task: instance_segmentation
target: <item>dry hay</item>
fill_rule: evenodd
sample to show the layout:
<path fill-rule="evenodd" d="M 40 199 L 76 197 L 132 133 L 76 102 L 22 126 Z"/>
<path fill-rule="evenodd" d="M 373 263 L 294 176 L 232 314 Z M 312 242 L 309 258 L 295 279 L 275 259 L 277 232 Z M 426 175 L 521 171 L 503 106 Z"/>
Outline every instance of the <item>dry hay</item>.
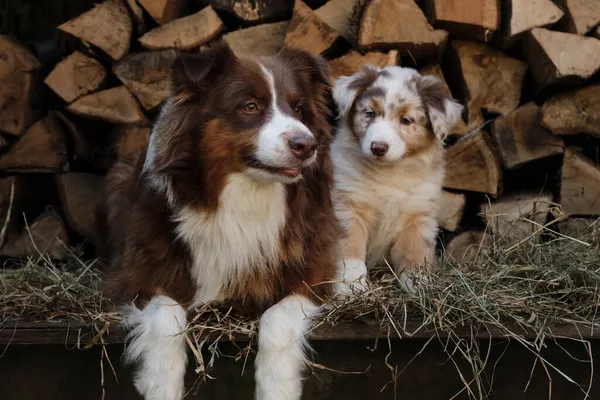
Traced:
<path fill-rule="evenodd" d="M 581 336 L 569 338 L 592 348 L 587 339 L 600 325 L 597 316 L 600 299 L 600 220 L 596 220 L 577 238 L 551 233 L 541 236 L 548 229 L 540 228 L 537 234 L 516 243 L 509 242 L 506 238 L 490 236 L 490 246 L 477 250 L 477 258 L 460 262 L 442 256 L 436 273 L 429 280 L 418 283 L 418 293 L 410 295 L 402 291 L 391 268 L 384 266 L 374 269 L 367 292 L 340 303 L 331 301 L 316 326 L 359 320 L 381 328 L 383 338 L 406 337 L 422 331 L 431 332 L 431 339 L 443 340 L 448 358 L 463 357 L 469 362 L 472 371 L 463 371 L 455 364 L 469 398 L 484 399 L 488 391 L 481 377 L 489 354 L 481 348 L 479 339 L 487 335 L 515 340 L 537 357 L 535 361 L 547 371 L 553 369 L 573 384 L 577 383 L 560 370 L 560 366 L 550 364 L 542 355 L 545 340 L 560 337 L 552 332 L 556 327 L 566 324 L 581 332 Z M 0 326 L 16 319 L 21 323 L 44 321 L 71 321 L 102 326 L 119 321 L 121 317 L 102 296 L 97 261 L 83 262 L 73 252 L 71 258 L 58 264 L 42 256 L 24 261 L 19 268 L 5 268 L 0 271 L 0 303 L 3 307 Z M 206 378 L 215 360 L 221 356 L 217 344 L 223 339 L 245 343 L 236 357 L 245 363 L 254 346 L 258 327 L 257 321 L 235 315 L 231 310 L 222 310 L 205 304 L 192 318 L 185 336 L 196 360 L 196 371 L 202 379 Z M 395 380 L 400 374 L 396 367 L 389 366 Z M 590 392 L 591 378 L 590 386 L 579 386 L 584 393 Z"/>

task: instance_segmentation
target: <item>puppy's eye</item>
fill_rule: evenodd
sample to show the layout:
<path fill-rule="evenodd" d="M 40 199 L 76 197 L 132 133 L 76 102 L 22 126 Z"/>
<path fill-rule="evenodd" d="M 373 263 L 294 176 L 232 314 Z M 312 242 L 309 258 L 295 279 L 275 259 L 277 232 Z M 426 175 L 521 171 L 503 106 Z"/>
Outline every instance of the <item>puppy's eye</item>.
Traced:
<path fill-rule="evenodd" d="M 258 111 L 259 109 L 258 105 L 254 102 L 247 102 L 244 107 L 244 111 L 248 113 L 254 113 Z"/>
<path fill-rule="evenodd" d="M 410 125 L 412 124 L 412 120 L 410 118 L 406 117 L 402 117 L 400 121 L 403 125 Z"/>
<path fill-rule="evenodd" d="M 300 117 L 302 117 L 303 112 L 302 109 L 301 105 L 296 105 L 294 109 L 294 112 Z"/>
<path fill-rule="evenodd" d="M 365 116 L 370 119 L 375 118 L 376 114 L 373 110 L 366 110 L 365 112 Z"/>

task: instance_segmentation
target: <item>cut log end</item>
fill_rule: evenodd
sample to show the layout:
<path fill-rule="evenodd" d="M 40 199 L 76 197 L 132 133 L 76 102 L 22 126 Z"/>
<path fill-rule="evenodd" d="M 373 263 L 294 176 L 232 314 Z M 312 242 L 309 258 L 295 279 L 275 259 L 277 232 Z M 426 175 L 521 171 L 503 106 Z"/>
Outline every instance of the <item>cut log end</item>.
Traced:
<path fill-rule="evenodd" d="M 586 133 L 600 138 L 600 85 L 591 85 L 581 89 L 559 95 L 550 99 L 543 105 L 541 123 L 556 135 L 568 135 Z"/>
<path fill-rule="evenodd" d="M 106 79 L 106 71 L 100 63 L 93 59 L 86 56 L 77 50 L 57 65 L 47 77 L 44 82 L 48 86 L 59 96 L 68 103 L 72 102 L 80 97 L 98 89 Z"/>
<path fill-rule="evenodd" d="M 82 97 L 73 103 L 67 106 L 67 110 L 75 114 L 94 119 L 98 119 L 113 123 L 134 124 L 143 126 L 147 125 L 148 121 L 139 104 L 125 86 L 120 86 Z"/>
<path fill-rule="evenodd" d="M 499 0 L 464 0 L 460 1 L 448 0 L 425 0 L 425 7 L 430 17 L 430 20 L 435 27 L 449 31 L 454 37 L 461 38 L 476 39 L 485 41 L 489 41 L 493 38 L 495 33 L 499 28 L 501 10 Z"/>
<path fill-rule="evenodd" d="M 345 55 L 329 62 L 330 71 L 333 83 L 339 76 L 350 76 L 357 72 L 359 72 L 363 66 L 368 64 L 380 67 L 398 65 L 398 53 L 395 49 L 387 53 L 375 52 L 369 52 L 364 55 L 355 51 L 352 51 Z"/>
<path fill-rule="evenodd" d="M 319 18 L 317 14 L 301 0 L 296 0 L 292 18 L 289 24 L 284 43 L 288 46 L 296 47 L 304 50 L 316 55 L 322 54 L 331 48 L 339 37 L 339 33 L 329 26 Z"/>
<path fill-rule="evenodd" d="M 566 216 L 579 215 L 600 215 L 600 169 L 588 159 L 573 149 L 568 147 L 565 152 L 562 169 L 560 199 L 560 203 Z"/>
<path fill-rule="evenodd" d="M 242 29 L 225 34 L 223 38 L 227 43 L 235 54 L 239 56 L 265 56 L 274 55 L 278 53 L 284 44 L 287 30 L 289 25 L 289 21 L 283 21 L 274 23 L 264 24 L 253 27 Z"/>

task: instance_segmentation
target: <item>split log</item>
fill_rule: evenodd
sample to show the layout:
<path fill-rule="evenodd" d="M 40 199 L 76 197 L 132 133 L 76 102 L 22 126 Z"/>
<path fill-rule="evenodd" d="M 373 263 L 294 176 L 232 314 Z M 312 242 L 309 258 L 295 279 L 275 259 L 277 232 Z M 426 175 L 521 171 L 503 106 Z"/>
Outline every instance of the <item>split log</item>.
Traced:
<path fill-rule="evenodd" d="M 288 27 L 285 40 L 285 45 L 296 47 L 317 55 L 323 54 L 332 47 L 339 37 L 338 32 L 329 26 L 318 17 L 314 11 L 301 0 L 295 0 L 293 15 Z"/>
<path fill-rule="evenodd" d="M 0 131 L 19 136 L 31 124 L 31 105 L 34 92 L 37 72 L 41 65 L 26 48 L 4 36 L 0 35 Z"/>
<path fill-rule="evenodd" d="M 451 47 L 453 54 L 458 60 L 460 67 L 459 83 L 463 93 L 468 94 L 466 100 L 468 111 L 467 126 L 469 131 L 479 128 L 484 122 L 482 110 L 505 115 L 514 109 L 519 105 L 522 88 L 527 68 L 527 64 L 519 60 L 507 56 L 501 52 L 487 45 L 475 42 L 453 41 Z"/>
<path fill-rule="evenodd" d="M 577 215 L 600 215 L 600 169 L 588 159 L 571 148 L 568 147 L 565 152 L 562 168 L 561 186 L 560 195 L 560 202 L 566 216 Z"/>
<path fill-rule="evenodd" d="M 140 6 L 144 8 L 153 19 L 155 21 L 160 25 L 162 25 L 172 21 L 180 17 L 182 13 L 182 8 L 184 4 L 183 0 L 137 0 Z"/>
<path fill-rule="evenodd" d="M 566 14 L 556 27 L 560 30 L 580 35 L 585 35 L 600 23 L 600 2 L 597 0 L 555 0 Z"/>
<path fill-rule="evenodd" d="M 365 5 L 361 19 L 358 35 L 358 45 L 365 49 L 383 49 L 387 50 L 395 48 L 400 50 L 402 56 L 409 56 L 419 65 L 430 63 L 438 63 L 447 42 L 448 32 L 440 30 L 435 30 L 429 25 L 425 16 L 419 7 L 411 0 L 372 0 Z"/>
<path fill-rule="evenodd" d="M 587 80 L 600 70 L 600 40 L 592 37 L 584 37 L 574 34 L 552 31 L 541 28 L 534 28 L 526 37 L 524 55 L 528 58 L 533 76 L 536 82 L 539 91 L 550 85 L 578 84 Z"/>
<path fill-rule="evenodd" d="M 256 24 L 264 22 L 270 22 L 290 18 L 292 14 L 293 4 L 292 0 L 208 0 L 208 2 L 214 9 L 223 11 L 231 15 L 235 18 L 244 22 Z"/>
<path fill-rule="evenodd" d="M 582 133 L 586 133 L 600 138 L 600 85 L 592 85 L 575 91 L 559 95 L 550 99 L 543 105 L 542 112 L 542 124 L 555 134 L 562 135 L 568 135 Z"/>
<path fill-rule="evenodd" d="M 48 256 L 53 259 L 62 259 L 68 254 L 67 250 L 69 243 L 68 233 L 62 220 L 54 211 L 49 210 L 34 220 L 23 232 L 7 241 L 0 249 L 0 256 L 5 257 L 18 258 L 42 254 Z"/>
<path fill-rule="evenodd" d="M 218 37 L 225 28 L 223 23 L 212 7 L 209 6 L 194 14 L 174 20 L 166 24 L 152 30 L 143 35 L 139 40 L 143 47 L 154 50 L 159 49 L 175 48 L 185 50 L 191 49 L 202 45 Z"/>
<path fill-rule="evenodd" d="M 226 34 L 222 37 L 228 44 L 236 55 L 241 56 L 267 56 L 277 54 L 284 44 L 289 21 L 265 24 L 235 31 Z"/>
<path fill-rule="evenodd" d="M 172 93 L 171 82 L 171 65 L 177 53 L 173 50 L 167 50 L 163 51 L 135 53 L 127 56 L 117 63 L 113 68 L 114 73 L 139 101 L 144 109 L 149 111 L 154 109 L 166 99 Z"/>
<path fill-rule="evenodd" d="M 330 0 L 315 11 L 315 15 L 329 26 L 336 30 L 340 35 L 348 40 L 351 40 L 352 34 L 351 18 L 355 6 L 358 2 L 358 0 Z"/>
<path fill-rule="evenodd" d="M 135 23 L 135 29 L 138 35 L 141 35 L 146 32 L 146 26 L 144 18 L 144 14 L 143 9 L 140 5 L 137 0 L 127 0 L 127 4 L 131 12 L 131 16 L 132 16 Z"/>
<path fill-rule="evenodd" d="M 437 77 L 442 83 L 445 91 L 447 95 L 454 98 L 452 93 L 448 86 L 441 68 L 439 64 L 434 64 L 422 68 L 418 71 L 423 75 L 431 75 Z M 467 134 L 468 130 L 466 125 L 462 118 L 458 120 L 458 121 L 454 127 L 451 131 L 451 134 L 461 137 Z"/>
<path fill-rule="evenodd" d="M 450 189 L 463 190 L 489 194 L 494 197 L 501 193 L 503 187 L 502 180 L 502 172 L 499 159 L 488 136 L 485 132 L 480 131 L 464 137 L 453 145 L 446 149 L 446 175 L 444 183 L 444 187 Z"/>
<path fill-rule="evenodd" d="M 68 157 L 66 139 L 64 133 L 55 117 L 51 113 L 43 119 L 34 124 L 7 152 L 0 157 L 0 170 L 5 171 L 34 172 L 59 172 L 68 170 Z"/>
<path fill-rule="evenodd" d="M 142 125 L 147 125 L 148 121 L 143 112 L 139 104 L 124 85 L 113 88 L 85 96 L 79 99 L 65 108 L 75 114 L 95 119 L 104 120 L 113 123 L 118 123 Z"/>
<path fill-rule="evenodd" d="M 504 168 L 513 169 L 519 167 L 528 162 L 564 153 L 564 144 L 561 138 L 554 135 L 539 124 L 541 120 L 541 109 L 533 101 L 522 106 L 505 116 L 495 120 L 492 125 L 492 134 L 497 144 Z"/>
<path fill-rule="evenodd" d="M 561 19 L 564 14 L 559 7 L 554 4 L 551 0 L 505 0 L 503 15 L 507 16 L 503 22 L 501 40 L 505 47 L 509 47 L 522 37 L 527 32 L 534 28 L 545 27 L 552 25 Z"/>
<path fill-rule="evenodd" d="M 130 125 L 121 125 L 113 132 L 114 140 L 114 144 L 116 161 L 133 160 L 137 160 L 140 155 L 145 149 L 149 142 L 151 131 L 150 127 L 142 127 Z"/>
<path fill-rule="evenodd" d="M 94 59 L 90 58 L 79 52 L 75 51 L 63 61 L 56 65 L 52 71 L 47 77 L 44 82 L 59 96 L 68 103 L 72 102 L 82 96 L 97 90 L 102 85 L 106 78 L 106 71 L 102 65 Z"/>
<path fill-rule="evenodd" d="M 71 230 L 82 236 L 86 237 L 97 243 L 98 238 L 95 217 L 96 208 L 103 198 L 103 184 L 104 180 L 102 176 L 87 173 L 71 172 L 73 173 L 59 174 L 55 176 L 55 182 L 67 224 Z"/>
<path fill-rule="evenodd" d="M 364 54 L 355 51 L 351 51 L 345 55 L 329 62 L 330 71 L 333 83 L 339 76 L 349 76 L 360 71 L 363 65 L 370 64 L 379 67 L 383 67 L 398 64 L 398 51 L 393 50 L 387 53 L 375 52 L 371 52 Z"/>
<path fill-rule="evenodd" d="M 519 241 L 532 236 L 538 232 L 544 232 L 540 226 L 546 223 L 550 211 L 553 206 L 552 200 L 552 195 L 546 194 L 541 195 L 520 193 L 522 194 L 507 196 L 491 203 L 486 203 L 481 206 L 481 214 L 491 232 L 511 242 Z"/>
<path fill-rule="evenodd" d="M 127 8 L 123 1 L 119 0 L 106 0 L 83 14 L 58 26 L 59 30 L 68 34 L 86 43 L 93 45 L 101 50 L 114 60 L 120 59 L 129 51 L 132 34 L 132 22 Z"/>
<path fill-rule="evenodd" d="M 467 264 L 475 262 L 479 257 L 485 254 L 487 248 L 491 245 L 491 241 L 489 235 L 483 232 L 475 231 L 467 231 L 455 236 L 448 244 L 445 249 L 446 256 L 456 262 Z"/>
<path fill-rule="evenodd" d="M 23 175 L 14 175 L 0 179 L 0 248 L 6 241 L 12 232 L 19 231 L 23 224 L 22 212 L 24 211 L 27 196 L 26 185 Z"/>
<path fill-rule="evenodd" d="M 447 30 L 454 36 L 460 38 L 477 39 L 486 41 L 490 41 L 499 27 L 501 10 L 499 0 L 425 0 L 425 8 L 433 26 L 437 28 Z"/>
<path fill-rule="evenodd" d="M 463 215 L 464 209 L 466 202 L 466 197 L 464 194 L 448 192 L 444 190 L 442 196 L 437 217 L 437 221 L 441 228 L 453 232 L 459 228 Z"/>

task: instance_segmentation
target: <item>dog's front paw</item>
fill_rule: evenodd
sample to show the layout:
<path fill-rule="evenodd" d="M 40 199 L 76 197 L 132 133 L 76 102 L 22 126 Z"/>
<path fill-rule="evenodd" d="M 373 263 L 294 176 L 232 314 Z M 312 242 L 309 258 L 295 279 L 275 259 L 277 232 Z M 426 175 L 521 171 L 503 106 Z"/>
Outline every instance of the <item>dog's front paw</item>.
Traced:
<path fill-rule="evenodd" d="M 365 262 L 362 260 L 355 259 L 353 260 L 347 260 L 340 265 L 340 273 L 335 285 L 336 298 L 341 299 L 346 299 L 350 297 L 364 292 L 368 289 L 367 282 L 367 270 Z"/>
<path fill-rule="evenodd" d="M 402 289 L 411 294 L 417 294 L 419 284 L 425 282 L 429 282 L 429 274 L 427 270 L 419 268 L 408 268 L 401 271 L 398 275 L 399 282 Z"/>

